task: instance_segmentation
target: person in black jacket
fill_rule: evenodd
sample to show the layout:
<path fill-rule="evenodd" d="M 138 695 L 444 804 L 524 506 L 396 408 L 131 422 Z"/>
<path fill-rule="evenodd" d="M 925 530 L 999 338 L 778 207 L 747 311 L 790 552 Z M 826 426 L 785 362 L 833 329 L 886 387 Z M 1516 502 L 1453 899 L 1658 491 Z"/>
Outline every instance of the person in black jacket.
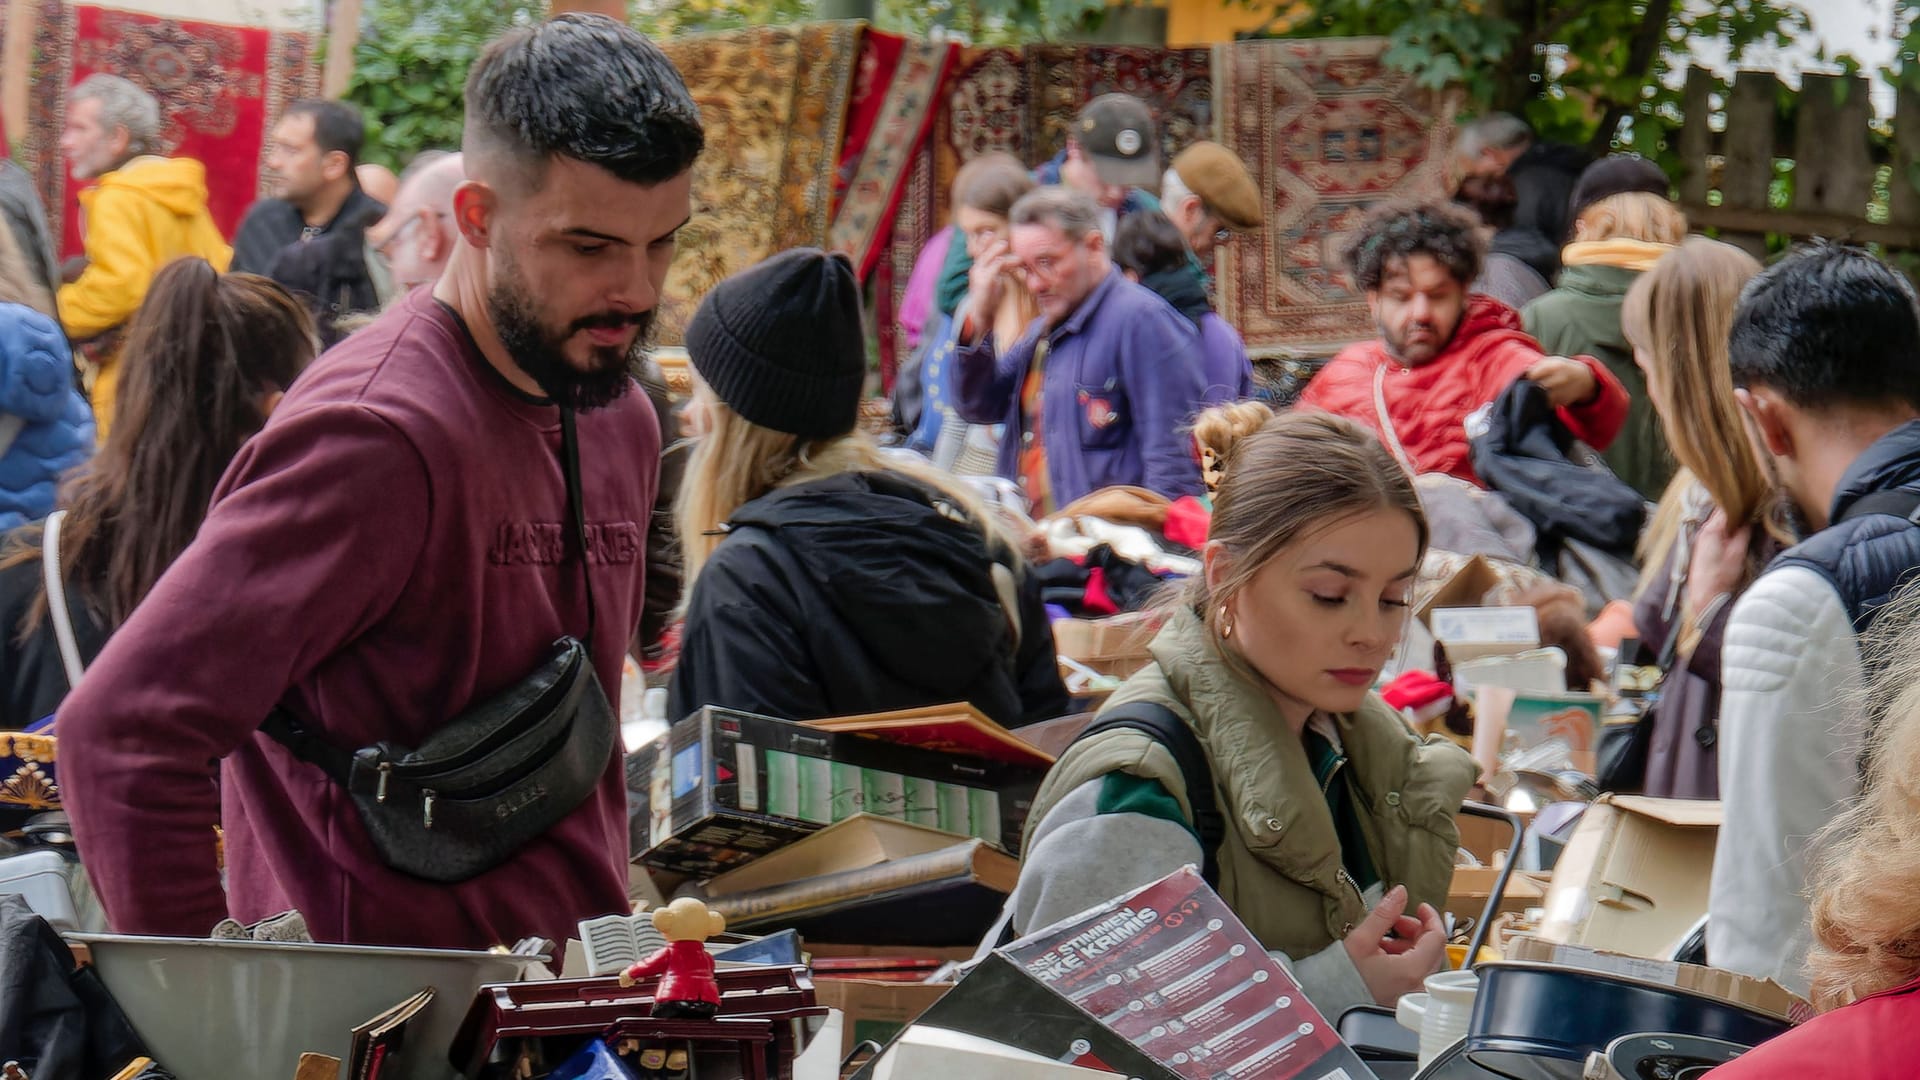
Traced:
<path fill-rule="evenodd" d="M 351 219 L 337 222 L 331 231 L 307 243 L 291 244 L 282 249 L 267 275 L 287 288 L 304 302 L 314 318 L 323 349 L 332 347 L 347 336 L 357 317 L 376 315 L 381 306 L 368 262 L 367 230 L 382 219 L 384 212 L 378 204 L 366 203 L 353 210 Z"/>
<path fill-rule="evenodd" d="M 128 329 L 117 421 L 98 453 L 63 486 L 56 554 L 81 668 L 85 667 L 195 536 L 228 463 L 263 424 L 287 387 L 315 356 L 315 331 L 308 313 L 282 286 L 252 274 L 219 274 L 203 259 L 183 257 L 160 270 Z M 14 530 L 0 544 L 0 730 L 21 730 L 50 716 L 71 689 L 71 673 L 58 644 L 43 574 L 46 528 L 37 522 Z"/>
<path fill-rule="evenodd" d="M 361 191 L 355 170 L 365 137 L 364 122 L 355 107 L 338 101 L 307 99 L 292 103 L 273 129 L 267 156 L 268 171 L 274 179 L 274 197 L 259 200 L 249 208 L 233 238 L 232 271 L 271 275 L 275 263 L 287 247 L 308 243 L 350 224 L 367 225 L 385 213 L 385 206 Z"/>
<path fill-rule="evenodd" d="M 912 463 L 892 463 L 855 427 L 867 369 L 857 280 L 844 257 L 796 248 L 734 276 L 710 291 L 688 326 L 685 343 L 696 375 L 694 410 L 706 427 L 684 477 L 678 515 L 689 597 L 682 649 L 670 692 L 669 719 L 677 720 L 712 704 L 797 721 L 968 701 L 1006 727 L 1064 715 L 1068 705 L 1043 604 L 1021 558 L 959 482 Z"/>

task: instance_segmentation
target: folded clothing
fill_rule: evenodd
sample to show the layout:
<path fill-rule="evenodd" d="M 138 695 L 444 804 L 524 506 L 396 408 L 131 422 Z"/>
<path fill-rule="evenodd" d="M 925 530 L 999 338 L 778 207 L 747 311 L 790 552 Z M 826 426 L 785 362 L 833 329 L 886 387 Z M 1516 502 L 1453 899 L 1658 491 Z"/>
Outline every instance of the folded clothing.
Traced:
<path fill-rule="evenodd" d="M 1152 604 L 1163 587 L 1163 580 L 1145 567 L 1118 554 L 1110 545 L 1098 544 L 1080 558 L 1058 558 L 1039 565 L 1033 571 L 1040 585 L 1043 600 L 1050 605 L 1057 605 L 1073 615 L 1084 617 L 1101 617 L 1127 611 L 1143 610 Z"/>

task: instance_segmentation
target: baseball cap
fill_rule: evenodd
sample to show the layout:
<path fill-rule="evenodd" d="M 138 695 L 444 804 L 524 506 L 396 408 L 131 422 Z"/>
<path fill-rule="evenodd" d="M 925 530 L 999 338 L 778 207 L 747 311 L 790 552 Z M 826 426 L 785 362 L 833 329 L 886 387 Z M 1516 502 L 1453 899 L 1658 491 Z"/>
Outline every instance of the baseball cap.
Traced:
<path fill-rule="evenodd" d="M 1156 128 L 1150 111 L 1144 102 L 1129 95 L 1114 93 L 1095 98 L 1082 108 L 1073 127 L 1073 137 L 1103 183 L 1121 186 L 1157 189 L 1161 178 Z"/>

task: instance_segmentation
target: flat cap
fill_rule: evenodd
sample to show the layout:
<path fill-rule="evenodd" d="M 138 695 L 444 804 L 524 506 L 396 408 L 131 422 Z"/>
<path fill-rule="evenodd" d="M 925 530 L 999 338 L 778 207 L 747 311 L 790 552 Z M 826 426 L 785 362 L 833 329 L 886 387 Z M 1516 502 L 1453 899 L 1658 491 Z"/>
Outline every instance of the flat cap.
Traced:
<path fill-rule="evenodd" d="M 1262 226 L 1264 218 L 1260 191 L 1246 166 L 1234 152 L 1216 142 L 1202 141 L 1188 146 L 1173 158 L 1172 167 L 1186 188 L 1199 198 L 1228 228 L 1244 232 L 1256 230 Z"/>

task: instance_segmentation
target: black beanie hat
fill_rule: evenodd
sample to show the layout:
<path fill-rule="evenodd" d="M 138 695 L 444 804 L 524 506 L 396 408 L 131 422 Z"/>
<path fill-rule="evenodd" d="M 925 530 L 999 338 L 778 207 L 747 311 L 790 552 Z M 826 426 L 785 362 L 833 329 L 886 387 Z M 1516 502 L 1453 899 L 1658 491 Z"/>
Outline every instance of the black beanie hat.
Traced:
<path fill-rule="evenodd" d="M 846 434 L 856 427 L 867 368 L 859 286 L 847 258 L 812 248 L 787 250 L 714 285 L 691 319 L 684 336 L 691 366 L 723 402 L 745 419 L 763 427 L 805 438 L 822 439 Z"/>
<path fill-rule="evenodd" d="M 1664 198 L 1669 197 L 1670 181 L 1660 167 L 1652 161 L 1637 155 L 1614 155 L 1597 160 L 1580 174 L 1571 195 L 1568 222 L 1570 228 L 1584 210 L 1605 198 L 1632 192 L 1652 194 Z"/>

